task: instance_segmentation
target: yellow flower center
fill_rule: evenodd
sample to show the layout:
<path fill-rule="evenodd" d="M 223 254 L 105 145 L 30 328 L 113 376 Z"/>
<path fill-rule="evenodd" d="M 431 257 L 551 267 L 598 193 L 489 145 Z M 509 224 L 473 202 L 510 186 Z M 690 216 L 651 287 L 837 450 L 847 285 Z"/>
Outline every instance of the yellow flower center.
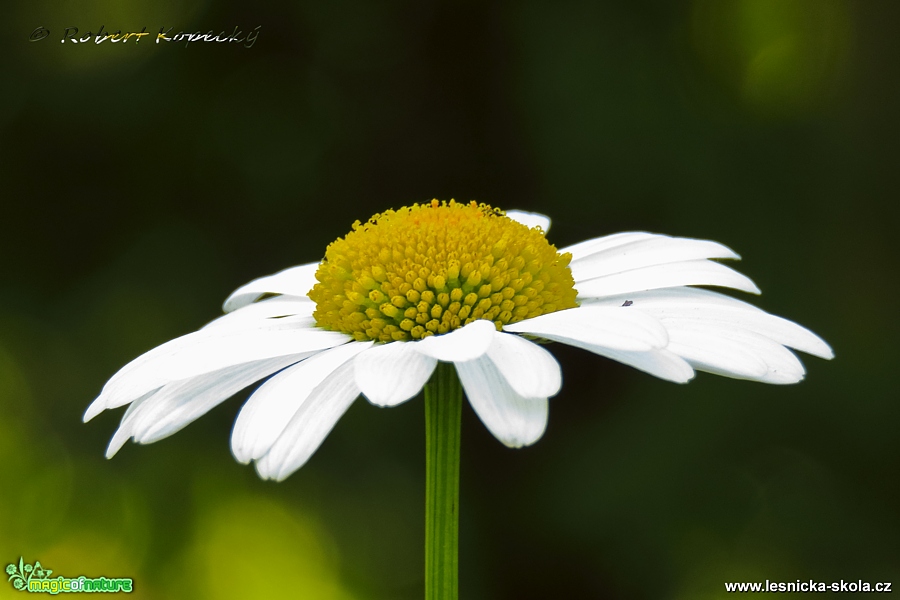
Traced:
<path fill-rule="evenodd" d="M 313 315 L 319 327 L 348 333 L 359 341 L 371 340 L 387 342 L 416 339 L 449 332 L 477 319 L 492 320 L 500 330 L 501 325 L 576 306 L 573 276 L 568 266 L 572 255 L 559 253 L 539 228 L 529 228 L 507 217 L 501 210 L 473 202 L 466 204 L 434 200 L 428 204 L 417 204 L 375 215 L 365 223 L 355 222 L 350 233 L 330 244 L 316 274 L 317 283 L 308 295 L 317 305 Z"/>

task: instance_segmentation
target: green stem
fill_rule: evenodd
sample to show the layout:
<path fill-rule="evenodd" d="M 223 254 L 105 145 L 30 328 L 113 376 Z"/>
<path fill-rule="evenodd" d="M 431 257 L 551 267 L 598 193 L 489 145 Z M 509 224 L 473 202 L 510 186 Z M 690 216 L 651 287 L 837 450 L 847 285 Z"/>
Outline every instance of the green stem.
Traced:
<path fill-rule="evenodd" d="M 454 364 L 440 362 L 425 388 L 426 456 L 426 521 L 425 544 L 425 600 L 458 600 L 458 529 L 459 473 L 462 391 Z"/>

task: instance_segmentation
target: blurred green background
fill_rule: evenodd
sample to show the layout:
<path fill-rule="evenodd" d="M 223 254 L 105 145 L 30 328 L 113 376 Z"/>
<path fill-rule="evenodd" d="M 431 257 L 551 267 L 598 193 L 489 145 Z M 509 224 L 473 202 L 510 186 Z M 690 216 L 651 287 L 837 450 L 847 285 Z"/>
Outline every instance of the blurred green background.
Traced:
<path fill-rule="evenodd" d="M 725 597 L 725 581 L 900 581 L 900 504 L 896 342 L 898 142 L 900 131 L 900 3 L 885 1 L 782 0 L 587 2 L 277 2 L 106 0 L 72 3 L 39 0 L 6 4 L 0 52 L 0 266 L 0 560 L 40 561 L 60 575 L 133 576 L 137 598 L 230 598 L 415 599 L 423 594 L 424 404 L 417 400 L 387 411 L 358 400 L 306 467 L 281 484 L 263 482 L 229 455 L 229 432 L 246 390 L 170 439 L 148 446 L 127 445 L 111 462 L 102 457 L 121 411 L 81 424 L 81 414 L 109 377 L 132 357 L 215 318 L 227 293 L 252 278 L 322 257 L 326 244 L 375 212 L 437 197 L 545 212 L 554 218 L 550 239 L 559 246 L 624 229 L 721 240 L 745 256 L 739 267 L 764 289 L 757 305 L 813 328 L 835 347 L 834 362 L 808 358 L 808 380 L 794 387 L 767 386 L 701 374 L 686 387 L 667 383 L 582 351 L 554 345 L 565 376 L 545 437 L 531 449 L 507 450 L 465 408 L 462 445 L 461 597 L 468 599 L 592 598 L 697 599 Z M 107 31 L 262 29 L 253 48 L 208 44 L 60 44 L 66 26 L 95 31 L 102 24 Z M 38 25 L 52 32 L 43 42 L 27 41 Z M 4 583 L 0 598 L 19 597 Z"/>

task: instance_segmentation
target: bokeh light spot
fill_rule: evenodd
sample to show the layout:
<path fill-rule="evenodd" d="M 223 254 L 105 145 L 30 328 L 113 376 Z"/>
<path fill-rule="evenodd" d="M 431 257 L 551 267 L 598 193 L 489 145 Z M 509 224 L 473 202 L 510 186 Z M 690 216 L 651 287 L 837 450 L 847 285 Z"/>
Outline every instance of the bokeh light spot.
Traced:
<path fill-rule="evenodd" d="M 236 499 L 213 509 L 199 520 L 195 544 L 182 567 L 189 572 L 181 574 L 190 578 L 198 598 L 205 598 L 245 600 L 296 597 L 323 600 L 345 600 L 353 597 L 343 587 L 339 577 L 337 552 L 325 531 L 311 516 L 297 514 L 272 501 L 246 497 Z"/>
<path fill-rule="evenodd" d="M 735 91 L 748 108 L 763 115 L 788 116 L 806 112 L 825 103 L 833 94 L 847 60 L 853 27 L 848 8 L 843 0 L 741 0 L 733 2 L 721 2 L 714 0 L 696 0 L 693 7 L 692 22 L 692 35 L 695 47 L 708 66 Z"/>

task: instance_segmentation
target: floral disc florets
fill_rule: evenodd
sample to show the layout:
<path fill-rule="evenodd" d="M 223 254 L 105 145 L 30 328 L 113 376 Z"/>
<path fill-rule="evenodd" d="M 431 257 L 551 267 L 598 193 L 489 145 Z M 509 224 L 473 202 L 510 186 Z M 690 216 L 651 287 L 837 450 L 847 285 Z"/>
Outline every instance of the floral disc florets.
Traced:
<path fill-rule="evenodd" d="M 351 334 L 358 341 L 372 340 L 385 342 L 420 339 L 432 335 L 446 333 L 478 319 L 492 320 L 500 330 L 502 325 L 577 306 L 573 278 L 568 265 L 572 255 L 559 253 L 538 228 L 529 228 L 507 217 L 501 210 L 473 202 L 466 204 L 434 200 L 429 204 L 415 205 L 374 215 L 367 223 L 354 222 L 351 232 L 330 244 L 316 274 L 317 283 L 308 295 L 318 305 L 313 315 L 319 327 Z"/>

